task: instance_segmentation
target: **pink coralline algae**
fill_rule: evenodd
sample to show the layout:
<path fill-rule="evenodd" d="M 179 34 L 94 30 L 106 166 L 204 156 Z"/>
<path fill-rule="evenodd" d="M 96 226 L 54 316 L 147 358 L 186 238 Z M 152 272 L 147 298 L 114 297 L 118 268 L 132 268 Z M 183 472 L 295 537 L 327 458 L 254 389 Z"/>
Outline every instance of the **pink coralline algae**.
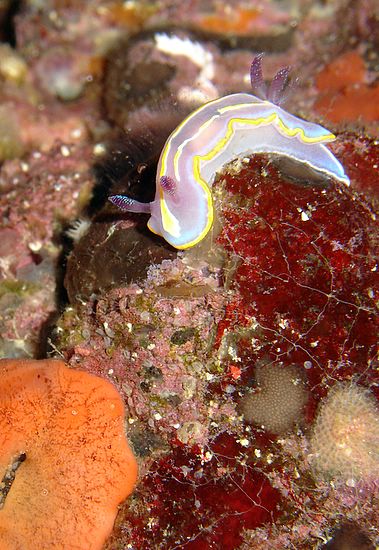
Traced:
<path fill-rule="evenodd" d="M 26 61 L 20 52 L 16 52 L 3 46 L 0 48 L 2 60 L 0 64 L 0 77 L 2 85 L 0 91 L 0 125 L 1 129 L 0 150 L 0 159 L 18 158 L 35 148 L 39 151 L 48 152 L 54 145 L 56 141 L 62 141 L 68 143 L 82 143 L 88 140 L 88 126 L 95 127 L 98 118 L 95 114 L 94 105 L 95 101 L 88 101 L 81 106 L 75 105 L 68 107 L 56 101 L 43 90 L 39 85 L 32 70 L 31 63 Z"/>
<path fill-rule="evenodd" d="M 0 308 L 1 356 L 14 357 L 26 355 L 39 355 L 42 351 L 40 345 L 42 331 L 49 317 L 56 309 L 55 297 L 56 289 L 56 269 L 61 248 L 58 242 L 54 243 L 54 239 L 68 221 L 80 211 L 82 201 L 87 202 L 94 181 L 87 171 L 91 151 L 89 147 L 69 146 L 61 144 L 56 146 L 48 155 L 36 152 L 27 157 L 23 161 L 15 160 L 4 163 L 0 176 L 0 213 L 2 220 L 0 231 Z"/>
<path fill-rule="evenodd" d="M 89 371 L 106 377 L 116 385 L 127 403 L 131 424 L 137 423 L 135 430 L 137 439 L 142 422 L 149 426 L 164 440 L 176 438 L 187 443 L 203 445 L 207 438 L 208 430 L 207 424 L 208 410 L 207 402 L 201 404 L 194 397 L 204 395 L 207 385 L 205 365 L 214 360 L 209 356 L 209 346 L 217 327 L 217 322 L 221 317 L 226 297 L 224 292 L 217 291 L 217 272 L 196 281 L 196 272 L 185 267 L 181 262 L 164 260 L 160 268 L 151 269 L 150 277 L 141 285 L 134 284 L 112 290 L 99 299 L 94 310 L 91 302 L 78 312 L 68 307 L 60 323 L 65 332 L 57 331 L 58 341 L 73 366 L 79 364 Z M 230 406 L 215 412 L 218 417 L 231 411 Z"/>

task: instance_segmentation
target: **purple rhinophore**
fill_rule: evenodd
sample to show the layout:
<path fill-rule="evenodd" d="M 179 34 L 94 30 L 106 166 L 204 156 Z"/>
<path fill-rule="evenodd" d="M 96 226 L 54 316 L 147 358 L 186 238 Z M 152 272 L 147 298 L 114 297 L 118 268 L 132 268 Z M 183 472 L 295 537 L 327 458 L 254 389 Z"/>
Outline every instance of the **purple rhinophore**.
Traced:
<path fill-rule="evenodd" d="M 279 70 L 273 78 L 270 85 L 267 96 L 267 99 L 273 103 L 278 105 L 282 103 L 285 98 L 283 93 L 286 88 L 288 84 L 290 68 L 288 66 Z"/>
<path fill-rule="evenodd" d="M 267 98 L 267 87 L 263 79 L 262 66 L 262 59 L 264 54 L 260 52 L 253 60 L 251 64 L 250 71 L 250 76 L 251 86 L 255 95 L 263 100 Z"/>
<path fill-rule="evenodd" d="M 263 53 L 260 53 L 253 59 L 250 70 L 250 79 L 253 92 L 258 98 L 269 101 L 274 104 L 279 105 L 285 101 L 287 97 L 287 92 L 292 88 L 295 81 L 293 82 L 289 79 L 290 67 L 285 67 L 279 70 L 273 78 L 268 89 L 263 77 L 262 66 Z"/>

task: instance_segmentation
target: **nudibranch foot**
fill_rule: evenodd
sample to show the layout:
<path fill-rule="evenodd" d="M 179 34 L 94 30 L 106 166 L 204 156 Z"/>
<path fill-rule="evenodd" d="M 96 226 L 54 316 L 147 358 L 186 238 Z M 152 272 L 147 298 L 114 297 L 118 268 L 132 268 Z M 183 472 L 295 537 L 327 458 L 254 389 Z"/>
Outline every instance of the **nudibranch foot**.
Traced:
<path fill-rule="evenodd" d="M 108 200 L 123 211 L 138 213 L 151 213 L 151 207 L 150 203 L 143 203 L 135 200 L 129 197 L 122 195 L 113 195 L 108 197 Z"/>

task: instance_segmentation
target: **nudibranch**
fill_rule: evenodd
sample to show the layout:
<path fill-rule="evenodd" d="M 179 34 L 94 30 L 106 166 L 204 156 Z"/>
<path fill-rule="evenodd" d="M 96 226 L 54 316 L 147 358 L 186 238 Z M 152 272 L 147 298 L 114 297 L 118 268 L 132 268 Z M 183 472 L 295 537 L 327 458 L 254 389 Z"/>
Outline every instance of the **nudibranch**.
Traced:
<path fill-rule="evenodd" d="M 269 153 L 286 157 L 309 168 L 316 173 L 336 179 L 349 186 L 349 180 L 341 164 L 324 144 L 336 140 L 333 134 L 321 126 L 301 119 L 287 112 L 279 106 L 283 99 L 288 83 L 289 68 L 280 69 L 267 89 L 262 76 L 262 53 L 252 61 L 250 73 L 251 84 L 255 95 L 244 93 L 231 94 L 209 102 L 194 111 L 173 131 L 167 140 L 161 153 L 157 170 L 155 199 L 150 203 L 142 203 L 123 195 L 109 196 L 110 201 L 125 211 L 151 213 L 148 226 L 152 232 L 161 236 L 175 248 L 184 249 L 194 246 L 204 238 L 212 226 L 214 214 L 211 187 L 216 174 L 225 165 L 234 159 L 248 156 L 254 153 Z"/>

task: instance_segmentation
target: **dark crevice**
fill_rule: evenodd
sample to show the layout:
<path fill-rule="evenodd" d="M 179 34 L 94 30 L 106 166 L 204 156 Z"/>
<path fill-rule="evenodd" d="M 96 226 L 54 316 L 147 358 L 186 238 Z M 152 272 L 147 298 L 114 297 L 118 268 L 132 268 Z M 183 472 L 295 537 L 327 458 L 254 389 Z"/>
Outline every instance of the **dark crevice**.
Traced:
<path fill-rule="evenodd" d="M 3 20 L 1 26 L 1 38 L 2 42 L 9 43 L 12 47 L 16 47 L 16 40 L 15 23 L 14 19 L 20 10 L 21 6 L 21 0 L 12 0 L 9 5 L 9 8 L 3 16 Z"/>
<path fill-rule="evenodd" d="M 8 494 L 15 479 L 16 473 L 21 464 L 25 461 L 26 457 L 26 453 L 21 453 L 19 456 L 12 460 L 12 463 L 8 467 L 4 475 L 0 484 L 0 509 L 4 508 L 5 501 Z"/>

